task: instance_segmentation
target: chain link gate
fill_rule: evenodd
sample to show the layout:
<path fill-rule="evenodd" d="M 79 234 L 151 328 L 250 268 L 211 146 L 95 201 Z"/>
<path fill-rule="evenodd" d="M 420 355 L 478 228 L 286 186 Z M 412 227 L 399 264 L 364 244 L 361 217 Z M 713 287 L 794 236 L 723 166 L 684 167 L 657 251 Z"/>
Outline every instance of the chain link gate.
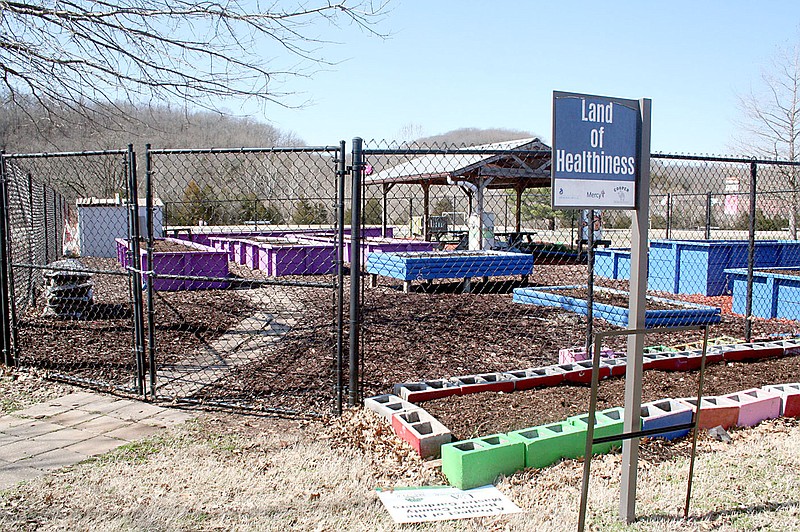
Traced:
<path fill-rule="evenodd" d="M 129 150 L 50 154 L 3 155 L 5 243 L 4 251 L 8 272 L 4 310 L 8 335 L 4 342 L 10 363 L 44 370 L 49 377 L 96 387 L 110 388 L 134 394 L 142 390 L 136 378 L 137 361 L 134 352 L 134 315 L 131 300 L 131 273 L 120 266 L 109 230 L 127 239 L 131 227 L 125 202 L 134 176 L 131 162 L 133 151 Z M 94 228 L 79 235 L 78 226 Z M 65 249 L 69 256 L 84 255 L 79 259 L 64 257 Z"/>
<path fill-rule="evenodd" d="M 213 150 L 158 150 L 147 148 L 144 192 L 148 205 L 142 263 L 147 329 L 148 390 L 155 398 L 239 407 L 289 414 L 325 414 L 341 404 L 341 386 L 336 386 L 341 349 L 341 254 L 342 177 L 338 162 L 342 160 L 343 147 Z"/>

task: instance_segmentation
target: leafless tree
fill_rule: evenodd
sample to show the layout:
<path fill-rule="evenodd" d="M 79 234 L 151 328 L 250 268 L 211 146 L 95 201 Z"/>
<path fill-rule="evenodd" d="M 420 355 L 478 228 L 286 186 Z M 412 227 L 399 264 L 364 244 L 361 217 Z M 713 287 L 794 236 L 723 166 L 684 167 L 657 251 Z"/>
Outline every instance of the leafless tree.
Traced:
<path fill-rule="evenodd" d="M 102 108 L 107 105 L 179 102 L 216 109 L 220 100 L 235 98 L 287 104 L 287 93 L 279 86 L 287 77 L 310 75 L 316 69 L 332 64 L 323 54 L 324 45 L 331 43 L 321 36 L 325 25 L 377 33 L 375 27 L 386 10 L 382 0 L 377 5 L 368 0 L 314 0 L 291 2 L 251 0 L 208 1 L 178 0 L 49 0 L 45 2 L 0 1 L 0 86 L 8 104 L 21 103 L 27 109 L 32 99 L 51 115 Z"/>
<path fill-rule="evenodd" d="M 758 87 L 739 99 L 744 119 L 741 124 L 743 132 L 748 135 L 747 140 L 750 151 L 760 157 L 798 162 L 800 155 L 800 43 L 792 46 L 781 48 L 772 61 L 769 68 L 764 70 Z M 798 221 L 800 217 L 800 191 L 800 172 L 796 166 L 780 166 L 777 173 L 782 177 L 780 185 L 790 189 L 791 204 L 789 211 L 789 228 L 792 239 L 798 239 Z"/>

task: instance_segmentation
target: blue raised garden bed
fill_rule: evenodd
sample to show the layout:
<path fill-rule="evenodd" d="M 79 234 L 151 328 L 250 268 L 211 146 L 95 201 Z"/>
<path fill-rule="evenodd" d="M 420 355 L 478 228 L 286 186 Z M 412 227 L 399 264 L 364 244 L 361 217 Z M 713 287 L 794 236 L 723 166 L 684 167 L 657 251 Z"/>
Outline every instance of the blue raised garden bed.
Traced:
<path fill-rule="evenodd" d="M 766 318 L 785 318 L 795 320 L 800 320 L 800 268 L 795 267 L 787 268 L 770 268 L 773 272 L 766 272 L 755 269 L 753 273 L 753 285 L 752 314 L 757 317 Z M 737 269 L 725 269 L 732 287 L 732 311 L 739 314 L 746 314 L 747 274 L 747 268 Z M 777 270 L 787 271 L 787 274 L 773 273 Z"/>
<path fill-rule="evenodd" d="M 594 271 L 595 275 L 613 279 L 630 279 L 630 273 L 631 251 L 627 248 L 607 248 L 603 249 L 596 249 L 594 253 Z"/>
<path fill-rule="evenodd" d="M 744 240 L 710 241 L 701 240 L 655 240 L 650 243 L 648 277 L 648 289 L 673 293 L 715 296 L 729 293 L 728 281 L 723 271 L 727 268 L 738 268 L 747 266 L 748 242 Z M 755 242 L 755 266 L 762 268 L 800 266 L 800 242 L 792 240 L 767 240 Z M 616 279 L 628 279 L 630 275 L 630 250 L 596 250 L 594 271 L 596 275 Z"/>
<path fill-rule="evenodd" d="M 653 297 L 647 297 L 648 301 L 658 301 L 667 303 L 683 308 L 664 310 L 645 310 L 645 326 L 649 327 L 705 324 L 720 323 L 721 312 L 719 308 L 693 304 L 685 302 Z M 585 286 L 553 286 L 555 287 L 520 288 L 513 290 L 513 302 L 520 303 L 562 308 L 584 315 L 588 315 L 588 305 L 586 300 L 563 295 L 563 291 L 585 288 Z M 610 323 L 623 327 L 627 327 L 629 315 L 628 308 L 620 307 L 595 301 L 593 305 L 593 316 L 604 319 Z M 595 292 L 608 292 L 627 295 L 627 292 L 604 288 L 595 287 Z"/>
<path fill-rule="evenodd" d="M 389 253 L 369 253 L 366 268 L 368 273 L 390 277 L 406 281 L 440 279 L 451 278 L 455 279 L 475 277 L 525 275 L 533 273 L 534 257 L 528 254 L 494 251 L 455 251 L 453 252 L 411 252 Z"/>

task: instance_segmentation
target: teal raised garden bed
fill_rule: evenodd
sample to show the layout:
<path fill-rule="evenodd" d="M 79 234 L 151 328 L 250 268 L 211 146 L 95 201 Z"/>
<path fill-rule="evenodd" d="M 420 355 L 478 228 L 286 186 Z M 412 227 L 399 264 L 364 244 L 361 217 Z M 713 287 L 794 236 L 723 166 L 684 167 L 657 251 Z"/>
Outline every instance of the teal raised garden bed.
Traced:
<path fill-rule="evenodd" d="M 648 301 L 666 303 L 680 308 L 660 310 L 645 310 L 645 326 L 649 328 L 670 325 L 694 325 L 718 323 L 722 317 L 720 308 L 700 305 L 662 298 L 648 297 Z M 564 295 L 563 292 L 578 289 L 585 289 L 585 286 L 556 286 L 552 287 L 524 288 L 516 288 L 513 293 L 513 301 L 519 303 L 562 308 L 584 315 L 588 315 L 588 305 L 586 300 Z M 629 316 L 628 308 L 594 301 L 593 306 L 593 317 L 601 318 L 615 325 L 625 328 L 628 324 Z M 627 296 L 627 292 L 605 288 L 596 287 L 595 292 L 599 294 L 603 292 Z"/>
<path fill-rule="evenodd" d="M 790 267 L 788 268 L 771 268 L 767 271 L 755 269 L 753 273 L 752 306 L 752 314 L 757 317 L 766 318 L 783 318 L 795 320 L 800 320 L 800 267 Z M 740 314 L 746 314 L 747 289 L 747 269 L 726 269 L 725 273 L 730 281 L 732 289 L 732 312 Z"/>
<path fill-rule="evenodd" d="M 525 275 L 533 273 L 534 257 L 528 254 L 494 251 L 456 251 L 454 252 L 412 252 L 390 253 L 370 253 L 367 260 L 366 272 L 407 281 L 441 279 L 460 279 L 474 277 Z"/>

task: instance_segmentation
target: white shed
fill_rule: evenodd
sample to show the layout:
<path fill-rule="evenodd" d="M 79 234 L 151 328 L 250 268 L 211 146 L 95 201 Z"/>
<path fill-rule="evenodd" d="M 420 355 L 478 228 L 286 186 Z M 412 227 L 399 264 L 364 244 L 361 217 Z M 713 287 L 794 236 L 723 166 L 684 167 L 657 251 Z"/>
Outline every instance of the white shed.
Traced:
<path fill-rule="evenodd" d="M 116 238 L 128 238 L 128 208 L 124 200 L 118 197 L 109 199 L 93 198 L 81 198 L 76 201 L 78 216 L 78 243 L 80 256 L 109 257 L 116 257 Z M 153 236 L 160 239 L 163 235 L 163 204 L 159 199 L 155 199 L 153 211 Z M 146 203 L 145 199 L 140 199 L 138 207 L 138 220 L 140 233 L 143 238 L 147 238 Z"/>

